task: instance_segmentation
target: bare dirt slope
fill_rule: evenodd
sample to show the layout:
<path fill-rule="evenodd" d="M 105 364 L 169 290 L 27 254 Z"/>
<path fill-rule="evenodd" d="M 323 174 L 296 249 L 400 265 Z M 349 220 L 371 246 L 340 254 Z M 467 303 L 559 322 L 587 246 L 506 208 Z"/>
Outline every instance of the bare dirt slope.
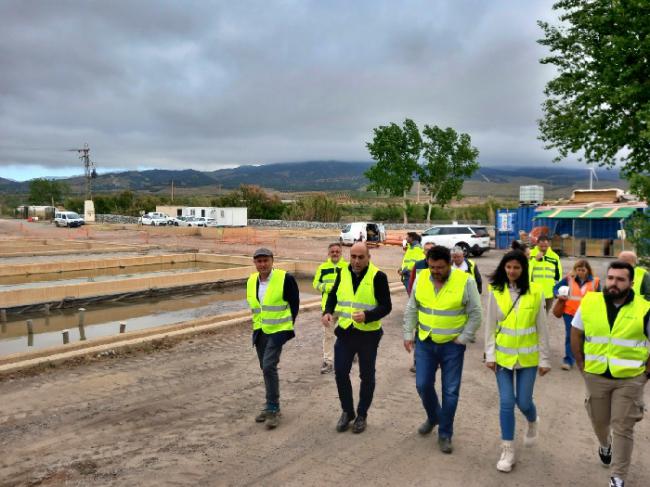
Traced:
<path fill-rule="evenodd" d="M 297 339 L 287 345 L 280 365 L 283 420 L 279 429 L 270 432 L 253 421 L 265 394 L 248 328 L 231 328 L 217 334 L 197 337 L 158 352 L 108 358 L 82 366 L 57 369 L 32 377 L 20 377 L 0 383 L 1 410 L 0 415 L 0 485 L 433 485 L 497 486 L 505 482 L 512 486 L 605 485 L 608 472 L 598 465 L 595 442 L 583 408 L 583 386 L 578 372 L 561 372 L 558 367 L 537 383 L 536 396 L 542 422 L 540 443 L 534 448 L 518 448 L 519 462 L 511 474 L 499 474 L 495 469 L 499 446 L 498 403 L 494 375 L 481 364 L 482 339 L 468 349 L 454 442 L 456 449 L 450 457 L 438 452 L 434 436 L 423 438 L 414 431 L 424 417 L 400 338 L 404 293 L 395 293 L 395 311 L 385 322 L 386 333 L 380 345 L 377 389 L 366 432 L 358 436 L 333 430 L 339 411 L 333 375 L 319 375 L 320 337 L 317 313 L 306 313 L 299 318 Z M 642 460 L 649 455 L 650 422 L 646 420 L 636 428 L 637 443 L 629 485 L 649 485 L 650 465 Z M 560 328 L 554 327 L 553 346 L 556 366 L 561 360 Z M 518 416 L 518 437 L 522 435 L 522 417 Z"/>

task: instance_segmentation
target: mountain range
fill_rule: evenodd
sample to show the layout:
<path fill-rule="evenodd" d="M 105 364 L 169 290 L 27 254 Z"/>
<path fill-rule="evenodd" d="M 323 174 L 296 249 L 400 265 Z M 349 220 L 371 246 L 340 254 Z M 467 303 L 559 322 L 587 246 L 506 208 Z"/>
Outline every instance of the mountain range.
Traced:
<path fill-rule="evenodd" d="M 291 163 L 280 163 L 254 166 L 250 165 L 212 171 L 154 169 L 149 170 L 101 173 L 93 182 L 94 193 L 129 190 L 154 193 L 170 191 L 172 181 L 177 192 L 210 193 L 224 189 L 234 189 L 243 184 L 254 184 L 269 189 L 283 192 L 300 191 L 348 191 L 363 190 L 368 183 L 363 173 L 371 166 L 371 162 L 308 161 Z M 567 168 L 560 165 L 546 166 L 483 166 L 465 185 L 463 193 L 469 196 L 479 196 L 518 197 L 518 185 L 542 184 L 549 195 L 556 192 L 564 193 L 571 189 L 588 187 L 588 168 Z M 595 187 L 627 187 L 626 183 L 620 179 L 617 171 L 599 170 Z M 0 193 L 28 193 L 29 181 L 21 182 L 0 178 Z M 57 179 L 66 182 L 74 193 L 82 194 L 85 187 L 84 176 Z"/>

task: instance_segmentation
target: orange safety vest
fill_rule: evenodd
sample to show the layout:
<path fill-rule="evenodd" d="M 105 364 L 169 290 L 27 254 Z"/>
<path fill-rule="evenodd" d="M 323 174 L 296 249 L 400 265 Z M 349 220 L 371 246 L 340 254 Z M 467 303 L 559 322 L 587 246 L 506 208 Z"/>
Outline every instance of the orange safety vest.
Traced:
<path fill-rule="evenodd" d="M 599 284 L 599 277 L 592 277 L 592 280 L 585 282 L 581 287 L 574 277 L 569 276 L 567 279 L 570 291 L 567 302 L 565 302 L 564 313 L 573 316 L 576 314 L 582 300 L 586 293 L 596 291 Z"/>

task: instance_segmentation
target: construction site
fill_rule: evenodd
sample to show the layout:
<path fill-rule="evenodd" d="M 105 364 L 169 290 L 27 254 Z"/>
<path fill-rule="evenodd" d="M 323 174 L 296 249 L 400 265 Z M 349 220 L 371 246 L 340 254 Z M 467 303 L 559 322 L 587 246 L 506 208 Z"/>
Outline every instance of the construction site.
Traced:
<path fill-rule="evenodd" d="M 407 296 L 396 272 L 404 255 L 400 246 L 381 245 L 371 248 L 371 260 L 389 276 L 394 310 L 383 322 L 385 333 L 379 348 L 375 398 L 368 417 L 368 430 L 362 435 L 336 433 L 334 426 L 340 410 L 333 374 L 320 375 L 321 351 L 320 296 L 310 285 L 316 268 L 326 257 L 327 245 L 338 238 L 336 230 L 245 228 L 169 228 L 96 224 L 75 229 L 57 228 L 47 223 L 0 219 L 0 393 L 3 405 L 0 415 L 0 485 L 332 485 L 429 485 L 432 480 L 453 485 L 502 486 L 504 476 L 493 468 L 499 442 L 498 396 L 493 373 L 482 362 L 484 336 L 479 329 L 477 342 L 468 347 L 456 425 L 454 455 L 442 456 L 433 439 L 416 434 L 424 413 L 409 369 L 412 359 L 402 346 L 402 320 Z M 599 484 L 603 475 L 596 456 L 597 444 L 583 406 L 584 388 L 578 371 L 560 371 L 564 336 L 562 321 L 549 315 L 553 365 L 552 373 L 538 380 L 535 396 L 541 419 L 540 440 L 535 448 L 521 449 L 517 467 L 509 476 L 514 485 L 570 485 Z M 250 313 L 245 302 L 245 279 L 253 271 L 252 252 L 263 245 L 275 253 L 275 266 L 296 275 L 301 295 L 301 310 L 296 323 L 296 339 L 287 344 L 280 365 L 283 424 L 270 432 L 252 420 L 264 402 L 264 385 L 251 341 Z M 644 421 L 635 428 L 636 447 L 629 481 L 636 486 L 650 482 L 650 467 L 644 462 L 650 438 L 650 426 Z M 504 251 L 494 249 L 475 259 L 484 279 L 493 271 Z M 589 261 L 601 277 L 610 259 L 594 258 Z M 562 259 L 566 269 L 576 259 Z M 518 415 L 518 438 L 524 427 Z M 358 380 L 352 377 L 356 395 Z"/>

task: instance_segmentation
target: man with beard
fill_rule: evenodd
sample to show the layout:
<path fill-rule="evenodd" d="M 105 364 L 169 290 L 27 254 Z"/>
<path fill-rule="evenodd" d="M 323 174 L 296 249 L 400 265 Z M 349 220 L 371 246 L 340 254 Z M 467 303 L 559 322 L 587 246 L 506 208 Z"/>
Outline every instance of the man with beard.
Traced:
<path fill-rule="evenodd" d="M 629 468 L 633 446 L 633 430 L 635 423 L 641 420 L 644 412 L 643 397 L 644 387 L 650 376 L 650 367 L 648 363 L 648 348 L 650 303 L 633 291 L 634 268 L 624 261 L 613 261 L 608 268 L 604 292 L 590 292 L 586 294 L 572 322 L 571 345 L 577 366 L 583 373 L 587 391 L 586 408 L 600 445 L 598 452 L 602 464 L 611 467 L 610 487 L 622 487 Z"/>

